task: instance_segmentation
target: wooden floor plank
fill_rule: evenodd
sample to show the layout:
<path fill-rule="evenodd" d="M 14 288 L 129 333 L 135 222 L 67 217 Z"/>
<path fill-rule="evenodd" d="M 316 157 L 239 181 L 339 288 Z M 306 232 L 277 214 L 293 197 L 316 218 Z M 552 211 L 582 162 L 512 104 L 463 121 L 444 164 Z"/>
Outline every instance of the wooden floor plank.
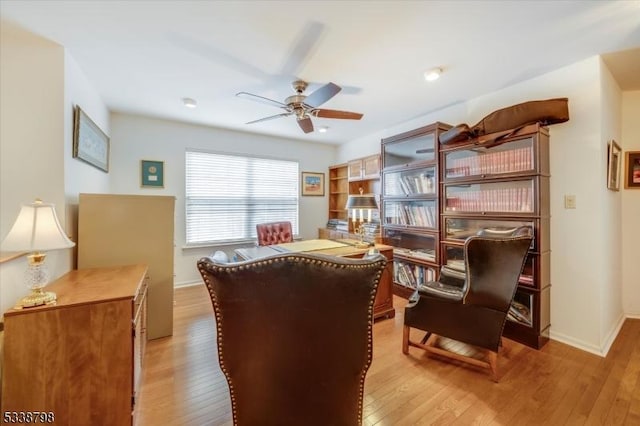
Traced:
<path fill-rule="evenodd" d="M 537 351 L 505 338 L 498 360 L 500 382 L 495 384 L 485 370 L 429 355 L 417 348 L 410 348 L 408 356 L 401 353 L 402 329 L 405 300 L 394 298 L 397 315 L 392 319 L 377 321 L 374 325 L 374 341 L 373 360 L 365 381 L 363 424 L 380 426 L 415 425 L 419 424 L 468 425 L 542 424 L 547 425 L 598 424 L 640 425 L 640 320 L 626 320 L 607 357 L 602 358 L 554 341 Z M 213 309 L 204 285 L 175 289 L 174 336 L 148 342 L 139 400 L 136 408 L 137 426 L 173 425 L 180 426 L 232 426 L 231 410 L 227 383 L 218 365 Z"/>

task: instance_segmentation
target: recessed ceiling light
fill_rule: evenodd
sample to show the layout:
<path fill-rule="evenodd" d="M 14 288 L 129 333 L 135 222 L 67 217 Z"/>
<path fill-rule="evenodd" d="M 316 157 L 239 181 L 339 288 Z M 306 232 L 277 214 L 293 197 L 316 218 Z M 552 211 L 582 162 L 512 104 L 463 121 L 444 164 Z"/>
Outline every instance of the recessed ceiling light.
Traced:
<path fill-rule="evenodd" d="M 318 128 L 318 131 L 321 133 L 326 133 L 328 131 L 329 127 L 327 126 L 322 126 Z"/>
<path fill-rule="evenodd" d="M 191 98 L 183 98 L 182 100 L 185 107 L 190 108 L 196 108 L 197 106 L 197 101 Z"/>
<path fill-rule="evenodd" d="M 424 77 L 426 81 L 433 81 L 437 80 L 442 72 L 442 68 L 434 68 L 429 70 L 424 73 Z"/>

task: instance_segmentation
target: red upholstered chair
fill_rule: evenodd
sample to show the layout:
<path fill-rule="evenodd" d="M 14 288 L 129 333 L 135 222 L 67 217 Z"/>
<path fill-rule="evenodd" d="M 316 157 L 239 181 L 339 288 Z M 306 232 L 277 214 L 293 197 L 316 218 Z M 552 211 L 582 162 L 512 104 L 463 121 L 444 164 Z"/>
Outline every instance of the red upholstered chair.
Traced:
<path fill-rule="evenodd" d="M 293 241 L 292 227 L 290 222 L 286 221 L 276 222 L 257 224 L 256 226 L 258 246 L 262 246 L 284 243 Z"/>

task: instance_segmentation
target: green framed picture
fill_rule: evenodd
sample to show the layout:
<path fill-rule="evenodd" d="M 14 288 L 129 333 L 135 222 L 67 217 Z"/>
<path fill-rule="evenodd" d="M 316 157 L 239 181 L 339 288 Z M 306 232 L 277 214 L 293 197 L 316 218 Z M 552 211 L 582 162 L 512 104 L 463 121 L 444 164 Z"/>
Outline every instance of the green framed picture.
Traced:
<path fill-rule="evenodd" d="M 164 188 L 164 161 L 141 160 L 141 187 Z"/>

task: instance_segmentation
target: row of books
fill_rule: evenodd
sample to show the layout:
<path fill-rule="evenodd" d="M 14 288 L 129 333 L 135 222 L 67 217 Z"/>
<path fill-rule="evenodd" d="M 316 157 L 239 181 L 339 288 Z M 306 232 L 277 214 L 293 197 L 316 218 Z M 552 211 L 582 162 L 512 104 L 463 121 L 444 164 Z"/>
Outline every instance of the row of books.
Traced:
<path fill-rule="evenodd" d="M 417 226 L 435 228 L 437 223 L 437 218 L 438 216 L 435 211 L 435 206 L 431 205 L 417 204 L 413 204 L 389 203 L 385 211 L 385 223 L 389 224 Z"/>
<path fill-rule="evenodd" d="M 508 188 L 473 191 L 461 191 L 446 197 L 446 211 L 466 211 L 468 212 L 481 211 L 512 212 L 533 212 L 533 190 L 529 187 L 524 187 L 520 188 Z"/>
<path fill-rule="evenodd" d="M 409 249 L 398 247 L 394 247 L 394 253 L 416 258 L 423 259 L 428 261 L 435 262 L 435 249 L 427 249 L 423 248 L 419 249 Z"/>
<path fill-rule="evenodd" d="M 450 167 L 446 167 L 446 177 L 450 178 L 479 175 L 484 174 L 492 174 L 518 172 L 533 169 L 533 154 L 532 147 L 526 147 L 502 151 L 491 152 L 463 158 L 459 158 L 448 160 Z"/>
<path fill-rule="evenodd" d="M 421 173 L 417 174 L 406 175 L 390 174 L 385 179 L 385 194 L 390 195 L 397 195 L 402 194 L 406 195 L 423 194 L 431 194 L 435 192 L 435 180 L 433 175 L 426 173 Z"/>
<path fill-rule="evenodd" d="M 435 272 L 433 269 L 424 267 L 417 265 L 413 265 L 402 262 L 394 261 L 394 281 L 407 287 L 415 288 L 419 285 L 429 281 L 433 281 L 435 278 Z"/>

